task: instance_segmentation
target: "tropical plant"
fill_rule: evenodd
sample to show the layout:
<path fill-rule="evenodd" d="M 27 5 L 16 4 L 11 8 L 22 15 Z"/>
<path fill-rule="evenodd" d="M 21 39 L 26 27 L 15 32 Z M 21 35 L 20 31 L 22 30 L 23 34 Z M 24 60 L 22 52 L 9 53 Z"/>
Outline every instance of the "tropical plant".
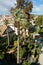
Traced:
<path fill-rule="evenodd" d="M 22 9 L 18 8 L 20 9 L 15 9 L 13 13 L 14 20 L 14 24 L 18 29 L 18 46 L 17 51 L 18 49 L 17 53 L 18 51 L 17 55 L 19 55 L 19 44 L 20 40 L 19 42 L 20 36 L 20 29 L 22 28 L 26 28 L 27 22 L 25 18 L 25 14 Z M 19 56 L 17 56 L 17 59 L 19 59 Z M 19 62 L 19 61 L 18 60 L 18 62 Z"/>
<path fill-rule="evenodd" d="M 20 47 L 19 48 L 20 42 L 20 34 L 21 36 L 20 31 L 22 29 L 24 29 L 25 35 L 24 33 L 25 37 L 24 35 L 24 39 L 26 42 L 26 29 L 27 29 L 29 25 L 27 24 L 30 22 L 27 22 L 28 16 L 29 18 L 29 13 L 32 9 L 33 5 L 32 6 L 32 2 L 28 2 L 30 1 L 26 2 L 23 0 L 17 0 L 17 4 L 16 8 L 11 10 L 12 16 L 13 14 L 14 22 L 14 26 L 17 27 L 18 31 L 18 36 L 17 34 L 18 38 L 17 36 L 18 40 L 17 38 L 18 42 L 17 49 L 17 62 L 19 65 L 19 55 L 20 57 L 19 53 Z M 20 51 L 23 52 L 23 51 L 24 50 Z M 24 7 L 24 5 L 25 5 L 25 6 Z M 25 43 L 25 42 L 24 41 L 24 43 Z M 21 55 L 22 57 L 22 54 Z"/>

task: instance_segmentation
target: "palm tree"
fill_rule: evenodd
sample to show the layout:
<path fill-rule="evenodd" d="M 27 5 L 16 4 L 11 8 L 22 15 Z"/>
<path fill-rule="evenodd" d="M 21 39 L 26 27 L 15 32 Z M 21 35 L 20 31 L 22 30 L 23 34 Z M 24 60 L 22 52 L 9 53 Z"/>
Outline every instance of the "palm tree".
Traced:
<path fill-rule="evenodd" d="M 9 47 L 9 42 L 10 44 L 9 39 L 8 27 L 8 23 L 9 23 L 7 19 L 6 20 L 5 18 L 4 23 L 7 27 L 6 34 L 7 32 L 7 37 L 8 45 Z"/>
<path fill-rule="evenodd" d="M 15 9 L 13 13 L 14 20 L 14 24 L 18 29 L 18 41 L 17 54 L 17 63 L 19 63 L 19 50 L 20 38 L 20 28 L 22 28 L 26 29 L 27 21 L 25 17 L 25 14 L 22 9 L 18 8 L 19 9 Z"/>
<path fill-rule="evenodd" d="M 17 47 L 17 62 L 19 64 L 19 43 L 20 43 L 20 40 L 19 39 L 20 39 L 20 28 L 22 28 L 23 29 L 24 28 L 25 31 L 25 37 L 24 38 L 26 37 L 26 27 L 27 27 L 27 19 L 25 19 L 29 17 L 29 15 L 26 16 L 25 14 L 27 14 L 27 12 L 30 12 L 31 10 L 33 5 L 32 5 L 31 1 L 30 3 L 27 2 L 26 4 L 24 0 L 17 0 L 17 4 L 15 9 L 14 8 L 11 9 L 11 13 L 13 15 L 13 18 L 14 18 L 14 25 L 17 26 L 18 29 L 18 47 Z M 25 6 L 24 6 L 25 5 Z M 28 17 L 27 16 L 28 16 Z M 25 40 L 25 39 L 24 40 Z"/>

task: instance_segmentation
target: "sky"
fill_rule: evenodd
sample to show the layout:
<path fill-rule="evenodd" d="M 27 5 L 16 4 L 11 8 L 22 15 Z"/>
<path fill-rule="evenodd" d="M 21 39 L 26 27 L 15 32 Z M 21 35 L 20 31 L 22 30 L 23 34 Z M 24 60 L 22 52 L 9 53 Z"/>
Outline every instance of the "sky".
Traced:
<path fill-rule="evenodd" d="M 9 12 L 11 7 L 15 7 L 16 1 L 17 0 L 0 0 L 0 15 L 9 15 L 11 13 Z M 31 0 L 33 4 L 33 8 L 31 14 L 39 15 L 43 15 L 43 0 Z"/>
<path fill-rule="evenodd" d="M 33 6 L 32 13 L 36 15 L 43 15 L 43 0 L 32 0 L 33 2 Z"/>

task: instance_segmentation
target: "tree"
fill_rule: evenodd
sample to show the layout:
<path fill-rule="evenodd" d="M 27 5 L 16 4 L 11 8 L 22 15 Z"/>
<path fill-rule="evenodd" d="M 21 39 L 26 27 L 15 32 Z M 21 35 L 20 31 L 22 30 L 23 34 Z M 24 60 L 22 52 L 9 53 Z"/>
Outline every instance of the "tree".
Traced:
<path fill-rule="evenodd" d="M 28 24 L 27 20 L 29 16 L 29 15 L 28 11 L 29 13 L 32 9 L 32 3 L 30 2 L 26 2 L 23 0 L 17 0 L 17 5 L 15 9 L 11 9 L 12 14 L 14 19 L 14 27 L 15 25 L 18 29 L 18 41 L 17 54 L 17 62 L 19 65 L 19 50 L 20 38 L 20 28 L 24 28 L 25 32 L 25 36 L 26 38 L 26 34 L 27 22 Z"/>
<path fill-rule="evenodd" d="M 39 26 L 43 25 L 43 15 L 41 15 L 37 17 L 35 23 L 37 23 L 35 24 Z"/>
<path fill-rule="evenodd" d="M 22 9 L 18 8 L 20 9 L 15 9 L 13 13 L 14 20 L 14 24 L 18 29 L 18 41 L 17 54 L 17 63 L 19 63 L 19 49 L 20 37 L 20 28 L 26 28 L 27 22 L 26 18 L 25 20 L 25 15 L 23 14 L 25 14 Z"/>
<path fill-rule="evenodd" d="M 9 42 L 10 44 L 9 39 L 8 27 L 8 23 L 9 23 L 7 19 L 6 20 L 5 18 L 4 23 L 7 27 L 6 34 L 7 32 L 7 35 L 8 45 L 9 47 Z"/>

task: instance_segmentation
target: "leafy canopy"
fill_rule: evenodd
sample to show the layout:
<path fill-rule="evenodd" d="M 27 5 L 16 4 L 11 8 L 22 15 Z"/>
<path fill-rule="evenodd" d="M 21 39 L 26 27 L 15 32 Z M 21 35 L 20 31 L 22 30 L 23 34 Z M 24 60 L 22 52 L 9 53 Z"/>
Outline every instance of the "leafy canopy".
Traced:
<path fill-rule="evenodd" d="M 18 8 L 13 11 L 14 22 L 16 25 L 17 27 L 19 21 L 21 28 L 25 28 L 27 25 L 27 21 L 24 11 L 20 8 Z"/>
<path fill-rule="evenodd" d="M 35 21 L 36 25 L 40 25 L 38 26 L 43 25 L 43 15 L 38 16 L 36 19 L 36 23 Z"/>

